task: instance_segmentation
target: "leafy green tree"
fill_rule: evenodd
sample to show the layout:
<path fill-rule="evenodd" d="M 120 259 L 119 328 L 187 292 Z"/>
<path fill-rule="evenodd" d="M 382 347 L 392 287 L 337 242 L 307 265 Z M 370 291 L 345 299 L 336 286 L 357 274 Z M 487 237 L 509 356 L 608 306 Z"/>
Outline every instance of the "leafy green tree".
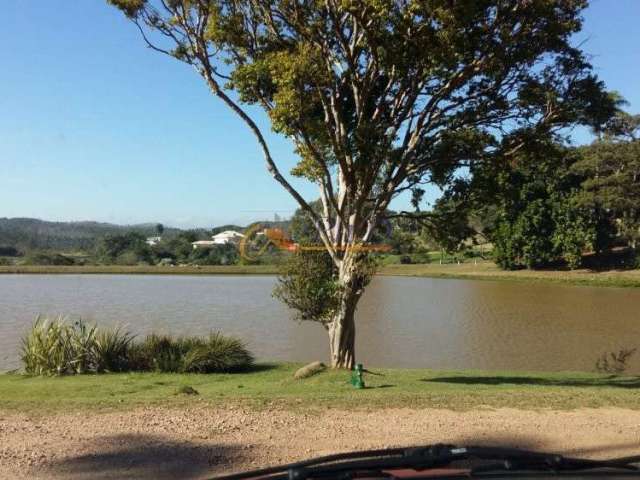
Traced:
<path fill-rule="evenodd" d="M 215 96 L 243 121 L 260 145 L 270 174 L 287 190 L 309 216 L 338 272 L 338 306 L 328 328 L 332 366 L 351 368 L 355 361 L 355 310 L 363 291 L 366 263 L 358 246 L 370 242 L 376 226 L 394 197 L 431 181 L 445 185 L 460 166 L 510 156 L 531 139 L 575 123 L 599 125 L 610 117 L 613 106 L 580 50 L 569 41 L 581 27 L 581 14 L 587 0 L 539 0 L 535 1 L 489 0 L 475 1 L 428 0 L 384 3 L 368 0 L 325 1 L 253 0 L 176 0 L 157 2 L 144 0 L 108 0 L 136 24 L 149 47 L 192 66 Z M 319 215 L 282 174 L 259 124 L 243 104 L 256 105 L 267 113 L 273 129 L 292 140 L 300 159 L 292 173 L 318 185 L 323 210 Z"/>
<path fill-rule="evenodd" d="M 162 223 L 158 223 L 155 227 L 155 230 L 158 236 L 162 236 L 164 232 L 165 229 L 163 224 Z"/>
<path fill-rule="evenodd" d="M 475 232 L 469 224 L 469 203 L 461 191 L 461 183 L 456 183 L 452 188 L 445 192 L 443 196 L 437 200 L 429 215 L 424 217 L 422 234 L 438 246 L 443 251 L 449 254 L 458 255 L 466 249 L 466 241 L 472 239 Z"/>
<path fill-rule="evenodd" d="M 524 267 L 537 268 L 564 261 L 573 268 L 580 265 L 583 252 L 600 248 L 598 232 L 606 231 L 606 220 L 602 221 L 601 213 L 596 209 L 581 205 L 578 199 L 581 189 L 582 177 L 570 168 L 576 158 L 572 151 L 553 142 L 539 142 L 535 149 L 519 152 L 515 163 L 498 171 L 491 169 L 475 172 L 475 188 L 482 190 L 476 199 L 486 207 L 491 199 L 495 199 L 493 212 L 495 224 L 489 229 L 488 234 L 494 245 L 495 260 L 501 267 L 509 269 Z"/>
<path fill-rule="evenodd" d="M 143 234 L 136 232 L 128 232 L 128 233 L 117 235 L 106 235 L 101 241 L 97 250 L 97 256 L 104 262 L 131 265 L 139 263 L 152 263 L 152 253 L 150 247 L 146 242 L 146 238 Z"/>
<path fill-rule="evenodd" d="M 590 145 L 578 150 L 580 159 L 572 168 L 585 178 L 580 197 L 580 204 L 606 212 L 616 227 L 619 237 L 633 249 L 637 249 L 640 238 L 640 140 L 630 140 L 608 137 L 604 137 Z"/>
<path fill-rule="evenodd" d="M 223 244 L 219 245 L 215 245 L 210 248 L 202 248 L 194 250 L 191 256 L 191 261 L 197 265 L 228 265 L 237 263 L 239 258 L 238 251 L 235 245 L 229 244 Z"/>

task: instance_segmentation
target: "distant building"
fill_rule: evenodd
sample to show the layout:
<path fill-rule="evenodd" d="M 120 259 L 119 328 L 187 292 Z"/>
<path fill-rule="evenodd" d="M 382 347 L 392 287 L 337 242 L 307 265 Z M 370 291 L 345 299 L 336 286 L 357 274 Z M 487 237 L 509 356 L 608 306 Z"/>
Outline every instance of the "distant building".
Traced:
<path fill-rule="evenodd" d="M 154 246 L 161 242 L 162 238 L 163 237 L 157 236 L 153 236 L 155 237 L 149 237 L 146 239 L 146 243 L 150 246 Z"/>
<path fill-rule="evenodd" d="M 244 236 L 244 235 L 236 231 L 228 230 L 212 236 L 210 240 L 203 240 L 192 242 L 193 249 L 204 248 L 211 248 L 216 245 L 238 244 Z"/>
<path fill-rule="evenodd" d="M 200 248 L 210 248 L 217 244 L 214 241 L 210 240 L 201 240 L 199 241 L 192 242 L 192 246 L 194 250 Z"/>
<path fill-rule="evenodd" d="M 239 243 L 244 236 L 243 234 L 236 231 L 231 230 L 227 230 L 212 236 L 212 241 L 216 244 L 227 244 L 231 243 L 235 244 Z"/>

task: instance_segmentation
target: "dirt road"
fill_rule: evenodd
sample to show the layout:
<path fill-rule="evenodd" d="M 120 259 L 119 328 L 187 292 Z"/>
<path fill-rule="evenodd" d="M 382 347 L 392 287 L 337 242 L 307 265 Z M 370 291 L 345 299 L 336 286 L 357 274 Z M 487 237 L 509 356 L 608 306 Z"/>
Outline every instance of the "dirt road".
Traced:
<path fill-rule="evenodd" d="M 0 478 L 109 479 L 199 479 L 226 472 L 252 468 L 335 452 L 378 447 L 446 442 L 465 444 L 496 444 L 557 451 L 596 457 L 640 453 L 640 411 L 610 409 L 536 412 L 504 409 L 461 412 L 429 409 L 422 410 L 392 409 L 369 412 L 352 412 L 337 410 L 303 413 L 268 410 L 255 411 L 239 407 L 220 409 L 194 407 L 184 409 L 142 408 L 125 412 L 53 414 L 33 417 L 0 411 Z"/>

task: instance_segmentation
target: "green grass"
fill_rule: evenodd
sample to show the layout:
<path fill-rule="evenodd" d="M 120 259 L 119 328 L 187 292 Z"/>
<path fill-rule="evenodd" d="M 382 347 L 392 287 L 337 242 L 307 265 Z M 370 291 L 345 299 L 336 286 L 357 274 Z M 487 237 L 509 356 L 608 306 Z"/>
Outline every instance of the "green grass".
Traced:
<path fill-rule="evenodd" d="M 381 275 L 463 279 L 522 282 L 549 283 L 584 286 L 607 287 L 640 287 L 640 269 L 626 270 L 593 271 L 584 269 L 574 270 L 524 270 L 508 271 L 502 270 L 492 262 L 486 261 L 479 261 L 476 263 L 470 262 L 459 264 L 447 264 L 441 265 L 436 263 L 428 264 L 390 265 L 385 266 L 378 271 Z"/>
<path fill-rule="evenodd" d="M 455 371 L 436 371 L 420 369 L 375 369 L 384 376 L 365 375 L 368 388 L 358 391 L 348 383 L 350 372 L 329 370 L 304 380 L 294 380 L 292 376 L 299 364 L 261 364 L 252 373 L 232 374 L 176 374 L 142 373 L 87 375 L 60 377 L 31 377 L 14 374 L 0 374 L 0 409 L 36 413 L 76 410 L 125 409 L 141 405 L 169 406 L 239 404 L 258 408 L 269 405 L 276 405 L 289 409 L 347 408 L 370 409 L 393 407 L 466 409 L 507 407 L 525 409 L 570 409 L 586 407 L 617 407 L 640 409 L 640 378 L 581 373 L 546 373 Z M 196 390 L 199 395 L 176 395 L 187 386 Z"/>
<path fill-rule="evenodd" d="M 606 287 L 640 287 L 640 269 L 630 270 L 612 270 L 599 272 L 588 270 L 529 270 L 505 271 L 498 268 L 493 262 L 486 261 L 468 262 L 460 264 L 440 264 L 436 262 L 429 264 L 392 264 L 382 265 L 378 271 L 379 275 L 429 277 L 434 278 L 456 278 L 482 280 L 555 283 L 559 284 Z M 158 274 L 217 275 L 225 274 L 236 275 L 257 275 L 262 274 L 273 275 L 278 273 L 278 265 L 232 265 L 224 266 L 180 267 L 142 266 L 0 266 L 0 274 L 18 273 L 23 274 Z"/>

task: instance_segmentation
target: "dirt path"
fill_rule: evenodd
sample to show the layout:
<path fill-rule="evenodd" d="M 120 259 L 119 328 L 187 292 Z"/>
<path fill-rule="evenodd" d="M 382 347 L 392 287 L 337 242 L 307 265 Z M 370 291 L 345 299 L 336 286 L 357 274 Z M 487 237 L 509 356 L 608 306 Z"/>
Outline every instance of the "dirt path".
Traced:
<path fill-rule="evenodd" d="M 252 468 L 335 452 L 377 447 L 444 442 L 474 444 L 502 444 L 526 448 L 543 449 L 599 457 L 640 452 L 640 411 L 610 409 L 536 412 L 504 409 L 461 412 L 428 409 L 424 410 L 394 409 L 371 412 L 354 412 L 330 410 L 309 414 L 266 410 L 258 412 L 241 408 L 216 409 L 197 407 L 184 409 L 143 408 L 126 412 L 87 414 L 60 414 L 38 417 L 0 411 L 0 478 L 109 479 L 198 479 L 225 472 Z"/>

